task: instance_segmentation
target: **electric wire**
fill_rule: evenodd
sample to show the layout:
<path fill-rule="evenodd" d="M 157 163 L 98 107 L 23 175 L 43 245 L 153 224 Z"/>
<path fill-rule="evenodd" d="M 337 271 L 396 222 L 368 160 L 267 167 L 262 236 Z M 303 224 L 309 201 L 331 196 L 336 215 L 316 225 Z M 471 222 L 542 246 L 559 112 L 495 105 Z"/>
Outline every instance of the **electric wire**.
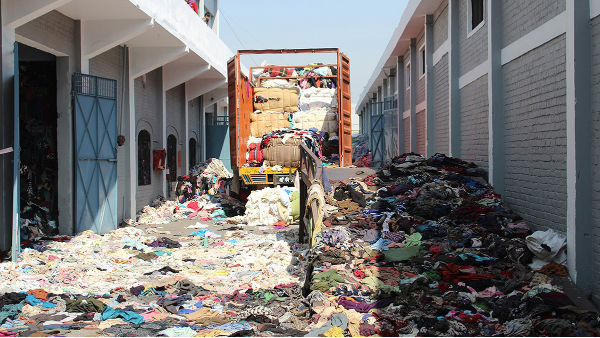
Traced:
<path fill-rule="evenodd" d="M 230 24 L 223 11 L 220 11 L 223 16 L 223 17 L 228 25 L 232 31 L 234 35 L 240 43 L 245 50 L 246 48 L 242 42 L 239 38 L 235 31 Z M 260 65 L 253 59 L 251 55 L 248 56 L 252 59 L 253 63 L 254 61 L 255 66 L 256 66 Z"/>

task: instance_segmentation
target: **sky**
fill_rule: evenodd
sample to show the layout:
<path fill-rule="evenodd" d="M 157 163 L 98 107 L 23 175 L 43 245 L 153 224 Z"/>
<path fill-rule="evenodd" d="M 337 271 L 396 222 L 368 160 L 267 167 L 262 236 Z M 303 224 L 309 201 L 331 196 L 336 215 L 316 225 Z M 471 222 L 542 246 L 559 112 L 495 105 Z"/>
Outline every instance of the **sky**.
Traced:
<path fill-rule="evenodd" d="M 305 48 L 338 48 L 350 58 L 352 103 L 356 104 L 400 20 L 408 0 L 373 0 L 369 1 L 337 0 L 304 0 L 300 1 L 286 0 L 223 0 L 218 2 L 221 15 L 219 26 L 221 40 L 235 53 L 238 49 Z M 241 60 L 246 67 L 259 66 L 265 59 L 269 64 L 282 65 L 301 65 L 313 62 L 333 63 L 336 56 L 325 54 L 309 54 L 302 57 L 287 55 L 256 55 L 251 58 L 245 57 Z"/>

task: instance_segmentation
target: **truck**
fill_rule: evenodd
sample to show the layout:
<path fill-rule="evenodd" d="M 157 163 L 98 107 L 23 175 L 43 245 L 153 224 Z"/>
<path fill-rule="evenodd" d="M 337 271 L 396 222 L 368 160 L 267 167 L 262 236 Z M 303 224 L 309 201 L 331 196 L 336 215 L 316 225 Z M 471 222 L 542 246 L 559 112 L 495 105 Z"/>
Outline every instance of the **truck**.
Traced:
<path fill-rule="evenodd" d="M 297 130 L 317 124 L 317 129 L 327 129 L 328 144 L 338 144 L 329 147 L 330 155 L 339 159 L 339 167 L 352 165 L 352 146 L 350 72 L 349 58 L 337 48 L 316 48 L 312 49 L 284 49 L 240 50 L 228 62 L 229 130 L 231 163 L 234 176 L 232 192 L 242 187 L 253 189 L 268 186 L 292 184 L 294 175 L 299 165 L 297 161 L 285 161 L 286 165 L 278 166 L 255 165 L 261 160 L 260 146 L 249 142 L 260 138 L 261 133 L 267 133 L 282 127 L 292 127 Z M 286 54 L 301 54 L 335 53 L 337 62 L 327 64 L 313 63 L 306 65 L 264 65 L 252 67 L 245 74 L 240 60 L 243 55 Z M 294 157 L 299 156 L 301 149 L 293 149 L 288 147 L 270 147 L 265 149 L 265 157 Z M 262 110 L 269 110 L 269 103 L 282 115 L 270 114 Z M 298 107 L 293 106 L 296 89 L 300 94 Z M 277 83 L 288 83 L 279 89 Z M 260 119 L 267 122 L 260 124 Z M 254 166 L 250 165 L 253 160 Z"/>

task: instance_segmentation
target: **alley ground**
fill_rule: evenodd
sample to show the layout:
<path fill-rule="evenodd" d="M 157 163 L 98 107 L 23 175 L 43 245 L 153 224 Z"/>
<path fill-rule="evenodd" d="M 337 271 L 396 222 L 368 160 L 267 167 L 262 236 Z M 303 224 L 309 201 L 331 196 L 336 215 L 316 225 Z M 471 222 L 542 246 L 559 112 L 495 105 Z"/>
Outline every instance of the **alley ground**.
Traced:
<path fill-rule="evenodd" d="M 314 248 L 298 243 L 298 223 L 277 230 L 273 225 L 253 226 L 232 223 L 228 220 L 212 221 L 186 220 L 121 228 L 103 236 L 88 232 L 67 241 L 49 241 L 25 251 L 19 264 L 5 263 L 0 265 L 2 288 L 0 320 L 2 336 L 370 336 L 551 335 L 589 336 L 597 333 L 598 319 L 594 305 L 565 277 L 557 276 L 559 264 L 544 273 L 531 270 L 519 252 L 525 253 L 525 226 L 506 222 L 500 228 L 483 218 L 479 226 L 472 220 L 491 211 L 473 204 L 494 205 L 505 221 L 511 215 L 480 178 L 457 175 L 452 167 L 454 160 L 433 167 L 435 160 L 409 155 L 382 171 L 366 168 L 328 169 L 327 174 L 337 193 L 343 193 L 338 201 L 327 198 L 338 210 L 325 218 L 321 232 L 314 234 Z M 468 201 L 446 210 L 442 208 L 444 199 L 455 202 L 464 198 Z M 442 191 L 456 191 L 456 197 L 445 196 Z M 447 216 L 437 218 L 432 212 L 444 212 Z M 430 215 L 429 222 L 422 217 L 423 213 Z M 366 208 L 358 207 L 366 199 Z"/>

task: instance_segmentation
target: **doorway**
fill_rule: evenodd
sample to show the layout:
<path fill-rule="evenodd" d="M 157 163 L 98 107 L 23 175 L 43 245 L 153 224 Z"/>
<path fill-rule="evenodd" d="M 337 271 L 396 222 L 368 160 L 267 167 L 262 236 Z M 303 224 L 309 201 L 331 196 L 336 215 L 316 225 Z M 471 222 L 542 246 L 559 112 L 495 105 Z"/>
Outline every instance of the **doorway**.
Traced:
<path fill-rule="evenodd" d="M 170 134 L 167 139 L 167 164 L 169 168 L 170 172 L 170 182 L 174 182 L 177 181 L 177 141 L 176 137 L 172 134 Z"/>
<path fill-rule="evenodd" d="M 196 148 L 197 144 L 196 139 L 192 137 L 189 141 L 189 159 L 190 167 L 192 167 L 196 165 L 197 164 L 196 159 Z"/>
<path fill-rule="evenodd" d="M 58 174 L 57 131 L 57 79 L 56 56 L 19 43 L 19 87 L 20 157 L 21 166 L 20 181 L 21 224 L 25 224 L 21 233 L 22 239 L 28 239 L 58 234 L 58 217 L 59 207 L 57 202 L 58 192 L 57 188 Z"/>

